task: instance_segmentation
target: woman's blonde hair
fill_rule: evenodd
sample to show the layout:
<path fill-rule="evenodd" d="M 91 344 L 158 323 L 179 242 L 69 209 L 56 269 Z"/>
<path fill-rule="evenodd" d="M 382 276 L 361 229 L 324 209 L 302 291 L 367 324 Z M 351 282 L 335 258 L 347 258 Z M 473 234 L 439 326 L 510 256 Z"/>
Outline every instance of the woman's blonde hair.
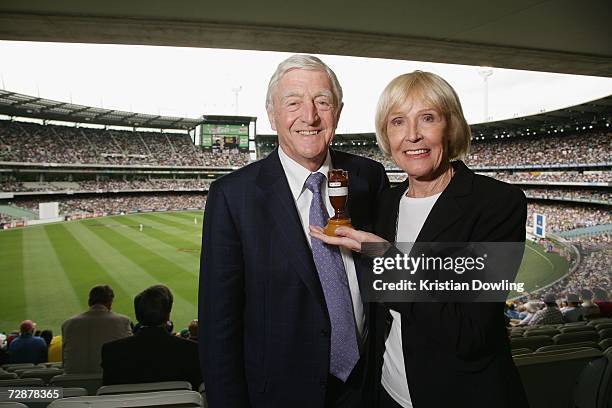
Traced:
<path fill-rule="evenodd" d="M 436 74 L 416 70 L 418 71 L 401 75 L 392 80 L 385 88 L 380 97 L 378 102 L 375 119 L 376 136 L 379 147 L 386 155 L 390 155 L 389 141 L 387 131 L 388 116 L 408 99 L 420 98 L 444 115 L 448 125 L 448 156 L 449 160 L 463 159 L 470 150 L 471 130 L 464 117 L 459 99 L 455 91 L 446 81 Z"/>

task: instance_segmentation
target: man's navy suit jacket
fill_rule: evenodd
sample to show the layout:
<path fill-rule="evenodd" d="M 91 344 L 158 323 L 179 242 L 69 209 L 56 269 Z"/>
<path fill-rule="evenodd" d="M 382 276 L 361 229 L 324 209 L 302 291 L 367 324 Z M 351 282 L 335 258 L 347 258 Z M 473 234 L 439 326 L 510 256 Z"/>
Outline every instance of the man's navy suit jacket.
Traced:
<path fill-rule="evenodd" d="M 262 407 L 323 408 L 326 384 L 329 371 L 330 339 L 330 322 L 323 293 L 309 246 L 276 149 L 268 157 L 227 175 L 212 183 L 208 195 L 204 219 L 199 292 L 200 358 L 210 408 Z M 349 196 L 347 208 L 353 224 L 358 229 L 372 231 L 377 198 L 388 185 L 388 180 L 382 165 L 369 159 L 330 150 L 333 167 L 349 171 Z"/>

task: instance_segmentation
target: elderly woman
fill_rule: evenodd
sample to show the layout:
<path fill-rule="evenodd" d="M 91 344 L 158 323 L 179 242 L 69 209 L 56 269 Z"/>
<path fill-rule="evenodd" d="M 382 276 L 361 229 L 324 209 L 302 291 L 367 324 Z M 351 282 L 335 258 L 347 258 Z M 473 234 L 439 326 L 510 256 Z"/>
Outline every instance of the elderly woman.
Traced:
<path fill-rule="evenodd" d="M 359 252 L 362 242 L 525 242 L 526 200 L 520 189 L 484 176 L 476 175 L 460 159 L 469 152 L 471 134 L 455 91 L 445 80 L 432 73 L 416 71 L 398 77 L 391 81 L 380 96 L 376 116 L 376 135 L 379 146 L 407 175 L 407 180 L 386 192 L 381 199 L 375 231 L 377 235 L 344 227 L 336 230 L 337 237 L 327 237 L 318 227 L 311 227 L 311 235 L 329 244 L 343 246 Z M 524 407 L 528 405 L 518 373 L 513 363 L 505 327 L 503 303 L 405 303 L 377 304 L 374 332 L 375 356 L 374 373 L 380 392 L 378 400 L 380 408 L 397 407 L 433 408 L 448 407 Z M 391 321 L 390 331 L 383 325 L 386 319 Z"/>

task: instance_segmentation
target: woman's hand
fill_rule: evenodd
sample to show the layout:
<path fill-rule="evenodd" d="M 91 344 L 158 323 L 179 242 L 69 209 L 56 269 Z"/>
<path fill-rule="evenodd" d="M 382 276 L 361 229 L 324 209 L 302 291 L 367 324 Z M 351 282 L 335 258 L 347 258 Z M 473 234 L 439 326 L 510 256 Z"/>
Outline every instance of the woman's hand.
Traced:
<path fill-rule="evenodd" d="M 335 230 L 336 237 L 332 237 L 325 234 L 323 228 L 321 227 L 310 225 L 310 234 L 312 238 L 318 239 L 330 245 L 340 246 L 356 252 L 361 252 L 362 248 L 362 243 L 386 243 L 387 241 L 377 235 L 349 227 L 337 227 Z"/>

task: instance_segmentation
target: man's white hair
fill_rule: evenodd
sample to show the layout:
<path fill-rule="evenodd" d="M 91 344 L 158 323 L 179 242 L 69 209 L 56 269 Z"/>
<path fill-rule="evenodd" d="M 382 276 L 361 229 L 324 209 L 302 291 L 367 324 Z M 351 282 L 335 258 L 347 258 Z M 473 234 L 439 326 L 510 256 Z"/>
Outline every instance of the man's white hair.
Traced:
<path fill-rule="evenodd" d="M 323 71 L 329 76 L 332 88 L 334 99 L 334 103 L 337 108 L 342 107 L 343 92 L 335 73 L 324 63 L 318 58 L 314 56 L 308 55 L 295 54 L 280 63 L 271 78 L 268 87 L 266 98 L 266 109 L 273 112 L 273 103 L 274 93 L 281 78 L 288 72 L 295 69 L 300 69 L 312 71 Z"/>

